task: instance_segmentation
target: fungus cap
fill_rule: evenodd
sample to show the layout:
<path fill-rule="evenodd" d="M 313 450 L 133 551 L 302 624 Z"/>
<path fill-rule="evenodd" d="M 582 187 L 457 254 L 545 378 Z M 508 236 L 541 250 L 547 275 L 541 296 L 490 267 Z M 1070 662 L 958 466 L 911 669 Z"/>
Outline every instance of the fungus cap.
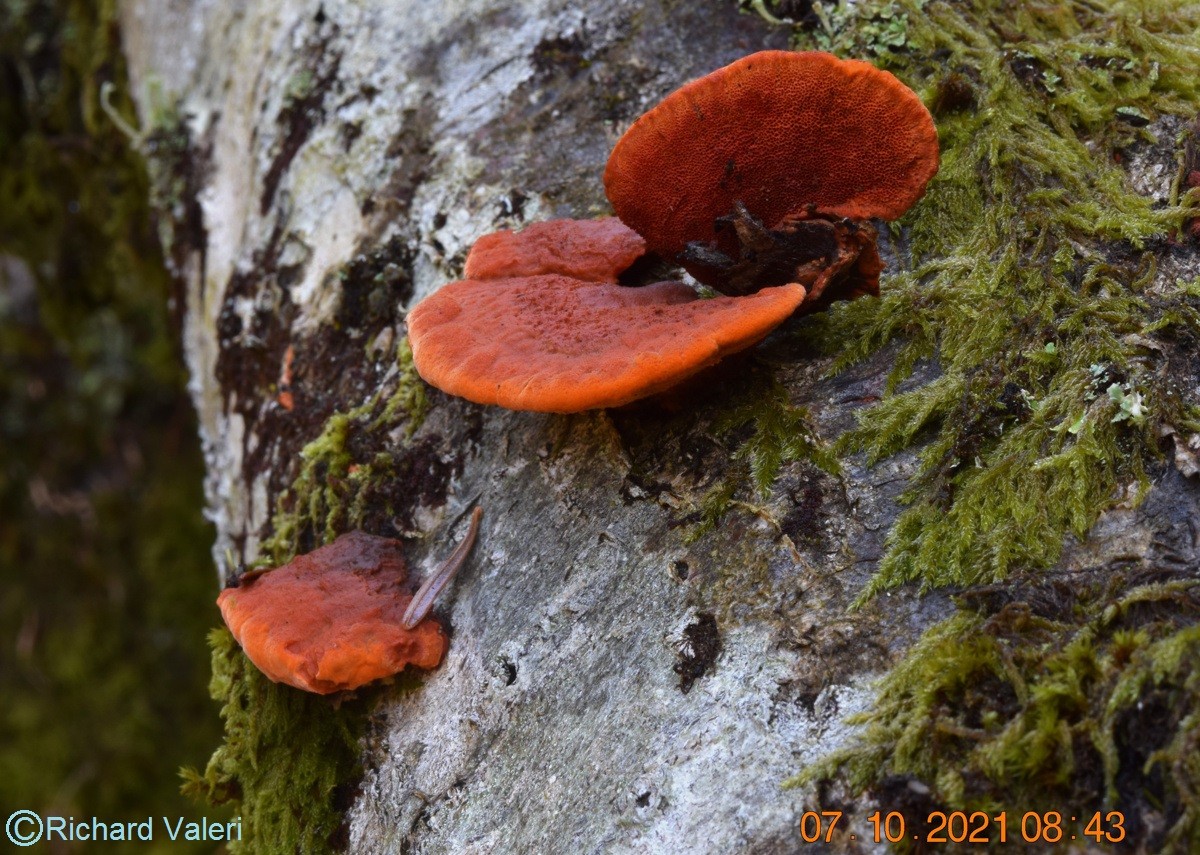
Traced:
<path fill-rule="evenodd" d="M 252 662 L 271 680 L 320 694 L 352 689 L 402 670 L 408 663 L 427 669 L 438 666 L 449 643 L 439 624 L 427 618 L 411 630 L 403 629 L 402 618 L 412 596 L 403 585 L 407 575 L 399 541 L 351 531 L 332 542 L 237 587 L 224 590 L 217 599 L 225 622 Z"/>
<path fill-rule="evenodd" d="M 818 52 L 767 51 L 755 53 L 683 86 L 633 123 L 614 148 L 603 176 L 607 193 L 617 215 L 645 238 L 651 249 L 673 259 L 692 241 L 717 241 L 715 219 L 728 215 L 739 201 L 768 227 L 810 205 L 823 214 L 854 219 L 897 218 L 919 198 L 938 167 L 938 140 L 931 116 L 915 93 L 890 74 L 867 63 Z"/>
<path fill-rule="evenodd" d="M 464 279 L 489 279 L 554 274 L 591 281 L 615 282 L 618 275 L 646 252 L 645 240 L 614 216 L 591 220 L 552 220 L 530 224 L 518 232 L 503 230 L 480 237 L 471 248 L 464 269 Z"/>
<path fill-rule="evenodd" d="M 557 220 L 534 224 L 519 232 L 504 231 L 480 238 L 467 258 L 466 271 L 472 278 L 446 285 L 414 307 L 407 319 L 414 363 L 421 376 L 433 386 L 477 403 L 500 405 L 511 409 L 566 413 L 622 405 L 664 390 L 732 353 L 754 345 L 792 314 L 804 299 L 806 289 L 796 284 L 767 289 L 751 297 L 700 299 L 692 289 L 678 282 L 661 282 L 640 287 L 618 286 L 616 277 L 644 253 L 644 240 L 615 217 L 592 220 Z"/>
<path fill-rule="evenodd" d="M 794 312 L 804 299 L 805 288 L 795 284 L 765 289 L 749 297 L 700 299 L 693 290 L 679 282 L 661 282 L 636 288 L 552 274 L 489 280 L 467 280 L 448 284 L 413 309 L 407 317 L 415 367 L 424 379 L 440 389 L 478 403 L 500 405 L 510 409 L 565 413 L 619 406 L 666 389 L 728 355 L 756 344 Z"/>

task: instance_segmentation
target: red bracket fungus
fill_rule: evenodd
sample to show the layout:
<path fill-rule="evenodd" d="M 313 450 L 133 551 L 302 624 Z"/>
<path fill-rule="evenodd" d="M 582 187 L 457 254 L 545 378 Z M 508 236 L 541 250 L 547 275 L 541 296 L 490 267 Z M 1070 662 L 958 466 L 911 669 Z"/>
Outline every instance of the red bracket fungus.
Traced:
<path fill-rule="evenodd" d="M 410 629 L 405 626 L 405 613 L 414 598 L 404 584 L 407 574 L 399 541 L 357 532 L 346 533 L 329 544 L 222 592 L 217 601 L 226 624 L 253 663 L 269 678 L 319 695 L 353 689 L 380 678 L 394 675 L 410 664 L 429 670 L 440 664 L 449 642 L 435 620 L 418 620 Z M 470 546 L 456 550 L 458 567 Z"/>
<path fill-rule="evenodd" d="M 501 232 L 479 239 L 465 263 L 468 279 L 444 286 L 409 312 L 408 326 L 415 367 L 424 379 L 440 389 L 478 403 L 494 404 L 517 410 L 566 413 L 621 405 L 664 390 L 728 355 L 754 345 L 794 312 L 804 299 L 805 289 L 795 283 L 764 289 L 749 297 L 700 299 L 694 290 L 679 282 L 660 282 L 640 287 L 619 286 L 617 276 L 644 253 L 644 240 L 613 217 L 590 221 L 566 220 L 542 222 L 517 233 Z"/>
<path fill-rule="evenodd" d="M 697 279 L 724 293 L 741 294 L 788 282 L 799 282 L 809 289 L 805 309 L 821 308 L 832 300 L 878 292 L 879 259 L 869 218 L 896 219 L 918 200 L 938 167 L 938 140 L 932 118 L 916 94 L 890 74 L 864 62 L 817 52 L 764 51 L 744 58 L 680 88 L 637 120 L 616 144 L 604 172 L 605 189 L 618 217 L 644 237 L 653 251 L 683 264 Z"/>
<path fill-rule="evenodd" d="M 484 236 L 468 256 L 463 280 L 446 286 L 414 307 L 407 319 L 416 370 L 433 386 L 476 402 L 523 410 L 564 413 L 623 404 L 665 390 L 730 354 L 754 345 L 797 310 L 812 311 L 837 300 L 877 293 L 882 266 L 870 218 L 896 219 L 918 199 L 938 167 L 938 141 L 932 119 L 918 97 L 892 75 L 864 63 L 823 54 L 770 51 L 753 54 L 679 89 L 634 123 L 610 155 L 603 181 L 618 219 L 551 221 Z M 727 296 L 703 299 L 681 282 L 661 282 L 634 288 L 616 281 L 648 248 Z"/>

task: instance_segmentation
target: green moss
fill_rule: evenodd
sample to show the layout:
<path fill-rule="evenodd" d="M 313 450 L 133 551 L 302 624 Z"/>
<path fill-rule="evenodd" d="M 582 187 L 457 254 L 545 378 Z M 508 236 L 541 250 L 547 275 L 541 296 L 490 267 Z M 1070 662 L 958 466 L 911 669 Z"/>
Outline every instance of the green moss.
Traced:
<path fill-rule="evenodd" d="M 762 496 L 768 495 L 781 467 L 788 462 L 805 460 L 832 474 L 840 473 L 840 464 L 830 448 L 818 439 L 811 425 L 811 416 L 805 408 L 794 406 L 788 401 L 786 391 L 780 384 L 771 383 L 765 392 L 757 390 L 723 413 L 713 426 L 718 435 L 733 435 L 746 428 L 753 427 L 753 434 L 734 452 L 733 459 L 748 464 L 752 482 Z"/>
<path fill-rule="evenodd" d="M 738 484 L 736 478 L 728 478 L 712 488 L 701 498 L 698 510 L 699 519 L 684 536 L 684 543 L 692 544 L 714 530 L 727 512 L 731 509 Z"/>
<path fill-rule="evenodd" d="M 385 450 L 372 454 L 369 459 L 357 460 L 348 443 L 358 433 L 374 434 L 387 433 L 403 425 L 407 437 L 411 437 L 421 424 L 429 408 L 424 384 L 413 365 L 411 348 L 406 337 L 397 346 L 397 363 L 400 375 L 393 390 L 380 389 L 367 402 L 345 413 L 336 413 L 327 420 L 320 435 L 301 450 L 301 470 L 290 489 L 281 495 L 272 525 L 273 535 L 261 545 L 259 566 L 275 566 L 295 556 L 303 532 L 314 532 L 320 542 L 327 542 L 344 532 L 360 526 L 376 485 L 395 476 L 395 455 Z"/>
<path fill-rule="evenodd" d="M 1040 606 L 1054 582 L 1037 576 L 1056 562 L 1068 537 L 1084 538 L 1102 511 L 1144 497 L 1163 432 L 1196 430 L 1197 404 L 1170 379 L 1188 368 L 1200 326 L 1199 283 L 1156 283 L 1153 257 L 1196 211 L 1194 193 L 1158 206 L 1132 188 L 1122 165 L 1131 147 L 1154 139 L 1142 125 L 1165 116 L 1194 117 L 1200 106 L 1200 7 L 1180 2 L 1029 3 L 900 1 L 829 5 L 799 45 L 877 58 L 933 104 L 942 150 L 941 169 L 922 200 L 893 231 L 912 258 L 908 270 L 884 279 L 882 298 L 836 306 L 806 329 L 834 359 L 834 374 L 890 344 L 896 354 L 884 401 L 862 412 L 857 426 L 837 440 L 837 454 L 863 453 L 870 463 L 913 448 L 919 466 L 864 600 L 898 585 L 985 586 L 1020 573 L 1021 586 L 970 589 L 960 614 L 931 630 L 885 679 L 862 743 L 805 774 L 809 780 L 840 770 L 856 790 L 880 787 L 889 775 L 913 775 L 933 786 L 933 798 L 951 806 L 1043 810 L 1050 804 L 1155 810 L 1169 819 L 1169 839 L 1141 826 L 1131 838 L 1187 848 L 1198 840 L 1194 731 L 1198 708 L 1195 681 L 1181 657 L 1195 648 L 1196 624 L 1190 585 L 1139 585 L 1101 570 L 1066 610 L 1048 614 Z M 1006 592 L 1005 609 L 972 607 L 970 597 Z M 934 379 L 913 382 L 918 364 Z M 1162 724 L 1162 738 L 1142 736 Z"/>
<path fill-rule="evenodd" d="M 1183 327 L 1198 328 L 1197 302 L 1182 288 L 1151 296 L 1143 292 L 1154 271 L 1142 248 L 1179 228 L 1189 209 L 1156 209 L 1130 186 L 1116 156 L 1137 134 L 1115 111 L 1129 106 L 1154 117 L 1198 103 L 1196 82 L 1182 70 L 1200 58 L 1195 7 L 1152 11 L 1118 3 L 1001 9 L 1001 4 L 901 4 L 907 17 L 905 51 L 883 57 L 916 88 L 934 91 L 949 67 L 973 80 L 972 106 L 938 117 L 943 156 L 939 174 L 906 221 L 915 267 L 885 282 L 883 299 L 836 308 L 818 322 L 818 334 L 841 368 L 893 341 L 901 342 L 886 400 L 863 414 L 859 427 L 840 439 L 839 452 L 865 451 L 872 461 L 920 444 L 920 476 L 904 500 L 910 505 L 893 530 L 880 571 L 866 595 L 912 580 L 928 586 L 997 580 L 1018 566 L 1048 566 L 1058 557 L 1065 535 L 1083 536 L 1102 510 L 1146 488 L 1145 465 L 1157 455 L 1157 428 L 1188 418 L 1190 406 L 1166 379 L 1164 343 Z M 1120 403 L 1103 394 L 1115 382 L 1126 396 L 1141 396 L 1146 416 L 1118 419 Z M 898 393 L 896 389 L 920 360 L 936 360 L 938 379 Z M 847 43 L 866 37 L 852 28 L 838 34 Z M 1048 90 L 1046 77 L 1062 81 Z"/>
<path fill-rule="evenodd" d="M 213 665 L 212 696 L 221 702 L 226 736 L 203 773 L 185 769 L 186 793 L 215 805 L 233 804 L 244 820 L 243 841 L 233 851 L 286 853 L 340 851 L 346 846 L 341 814 L 348 808 L 359 771 L 359 743 L 368 702 L 361 698 L 342 704 L 268 681 L 245 657 L 230 634 L 223 628 L 212 631 Z M 378 501 L 377 486 L 396 477 L 395 454 L 379 451 L 360 461 L 352 448 L 365 437 L 378 437 L 402 429 L 410 438 L 420 425 L 429 407 L 424 385 L 413 366 L 411 349 L 406 338 L 397 347 L 398 380 L 379 389 L 367 402 L 345 413 L 334 413 L 326 422 L 320 435 L 302 449 L 300 471 L 289 490 L 281 497 L 272 523 L 273 535 L 260 546 L 260 566 L 276 566 L 292 558 L 308 538 L 323 544 L 360 525 L 367 508 Z"/>
<path fill-rule="evenodd" d="M 1146 246 L 1160 243 L 1196 211 L 1191 203 L 1158 208 L 1131 187 L 1120 162 L 1127 146 L 1150 135 L 1127 118 L 1195 113 L 1200 97 L 1191 69 L 1200 58 L 1197 8 L 1183 4 L 1074 4 L 1037 6 L 996 3 L 877 2 L 813 6 L 818 20 L 799 46 L 875 57 L 938 105 L 941 168 L 924 198 L 896 229 L 914 260 L 909 270 L 885 279 L 882 299 L 838 305 L 803 331 L 833 356 L 835 373 L 894 342 L 898 347 L 885 401 L 863 412 L 858 428 L 839 438 L 838 455 L 864 451 L 872 463 L 909 447 L 920 447 L 920 475 L 902 500 L 909 506 L 892 530 L 878 574 L 862 596 L 914 581 L 925 587 L 993 581 L 1020 567 L 1052 565 L 1068 535 L 1084 536 L 1102 510 L 1143 494 L 1163 425 L 1180 427 L 1195 420 L 1195 402 L 1184 401 L 1166 371 L 1172 338 L 1200 329 L 1200 302 L 1184 287 L 1144 293 L 1155 272 Z M 787 435 L 770 430 L 769 421 L 747 446 L 755 486 L 765 491 Z M 915 366 L 932 361 L 941 370 L 936 380 L 898 391 Z"/>
<path fill-rule="evenodd" d="M 798 461 L 806 461 L 831 474 L 840 473 L 840 464 L 831 447 L 817 436 L 807 409 L 791 404 L 785 388 L 777 382 L 753 371 L 744 380 L 743 392 L 718 416 L 713 425 L 713 433 L 736 446 L 731 455 L 731 470 L 725 479 L 707 492 L 701 501 L 698 522 L 686 533 L 685 542 L 693 543 L 714 529 L 731 508 L 740 507 L 762 515 L 761 511 L 747 501 L 739 501 L 735 498 L 747 482 L 752 489 L 748 498 L 768 497 L 782 465 Z"/>
<path fill-rule="evenodd" d="M 230 633 L 222 627 L 209 634 L 213 653 L 212 697 L 222 703 L 221 715 L 225 722 L 225 743 L 215 752 L 203 774 L 185 769 L 185 793 L 213 804 L 234 804 L 243 820 L 242 841 L 229 845 L 232 852 L 269 853 L 311 853 L 335 851 L 346 848 L 342 817 L 353 796 L 353 783 L 359 775 L 359 742 L 366 717 L 363 700 L 335 705 L 334 701 L 270 682 L 246 658 Z"/>
<path fill-rule="evenodd" d="M 857 720 L 867 726 L 864 745 L 843 751 L 806 770 L 795 783 L 809 782 L 838 774 L 858 790 L 875 786 L 890 775 L 913 776 L 934 785 L 937 802 L 952 810 L 1008 811 L 1012 839 L 1019 839 L 1018 819 L 1027 810 L 1067 809 L 1086 819 L 1072 829 L 1081 838 L 1084 824 L 1094 811 L 1122 810 L 1130 838 L 1150 851 L 1193 851 L 1200 843 L 1200 807 L 1194 796 L 1200 786 L 1200 767 L 1195 763 L 1200 706 L 1200 677 L 1192 665 L 1200 651 L 1200 584 L 1182 572 L 1152 571 L 1136 575 L 1098 571 L 1069 579 L 1045 577 L 977 590 L 961 601 L 961 613 L 931 630 L 885 679 L 877 708 Z M 1164 821 L 1158 830 L 1142 825 L 1155 813 Z"/>

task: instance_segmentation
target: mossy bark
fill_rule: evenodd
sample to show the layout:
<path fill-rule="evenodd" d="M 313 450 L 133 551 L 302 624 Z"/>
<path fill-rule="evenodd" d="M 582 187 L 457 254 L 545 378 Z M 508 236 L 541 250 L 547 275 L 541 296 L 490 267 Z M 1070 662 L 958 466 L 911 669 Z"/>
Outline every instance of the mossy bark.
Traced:
<path fill-rule="evenodd" d="M 1198 491 L 1175 467 L 1196 427 L 1197 261 L 1185 237 L 1192 199 L 1177 182 L 1195 109 L 1196 10 L 1183 5 L 949 3 L 772 4 L 776 15 L 806 15 L 796 26 L 772 25 L 729 4 L 403 3 L 246 4 L 234 11 L 127 0 L 123 10 L 134 80 L 175 100 L 171 122 L 149 93 L 140 102 L 148 140 L 161 140 L 159 198 L 175 270 L 187 286 L 188 365 L 204 434 L 221 572 L 307 550 L 350 527 L 408 539 L 418 570 L 452 541 L 455 522 L 473 501 L 486 508 L 481 545 L 442 611 L 454 638 L 446 665 L 419 684 L 374 689 L 336 712 L 323 699 L 269 697 L 222 635 L 215 659 L 231 737 L 194 788 L 244 805 L 255 848 L 456 851 L 794 851 L 806 809 L 846 809 L 838 843 L 868 837 L 871 804 L 923 823 L 927 807 L 1024 811 L 1058 798 L 1064 810 L 1122 809 L 1142 824 L 1128 833 L 1140 846 L 1178 845 L 1196 833 L 1184 753 L 1196 699 L 1185 667 L 1197 546 L 1177 513 Z M 764 344 L 665 398 L 608 412 L 552 417 L 477 407 L 425 388 L 413 373 L 404 341 L 403 311 L 459 272 L 468 246 L 482 233 L 552 216 L 588 216 L 606 211 L 599 175 L 612 142 L 642 110 L 685 80 L 753 50 L 789 43 L 873 57 L 899 74 L 933 106 L 943 142 L 942 171 L 919 206 L 885 237 L 884 295 L 789 324 Z M 1128 748 L 1142 733 L 1130 707 L 1155 692 L 1166 734 L 1146 757 Z M 1090 587 L 1066 600 L 1045 587 L 1075 577 Z M 864 733 L 844 723 L 852 712 L 874 716 Z M 807 766 L 812 787 L 781 786 Z M 1075 705 L 1043 703 L 1073 690 Z"/>

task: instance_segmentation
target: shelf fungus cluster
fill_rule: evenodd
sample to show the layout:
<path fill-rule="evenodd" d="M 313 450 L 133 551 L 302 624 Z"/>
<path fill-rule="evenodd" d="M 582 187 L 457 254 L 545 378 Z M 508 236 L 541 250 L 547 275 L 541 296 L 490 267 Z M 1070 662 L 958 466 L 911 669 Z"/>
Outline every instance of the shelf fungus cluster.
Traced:
<path fill-rule="evenodd" d="M 789 316 L 804 301 L 805 288 L 787 283 L 743 298 L 728 297 L 700 300 L 694 290 L 679 282 L 660 282 L 636 288 L 619 285 L 616 276 L 646 251 L 643 239 L 613 217 L 596 220 L 560 220 L 533 224 L 520 233 L 502 232 L 480 238 L 467 259 L 465 280 L 447 285 L 413 309 L 408 320 L 415 362 L 421 375 L 434 386 L 473 401 L 520 410 L 567 412 L 620 405 L 666 389 L 726 355 L 753 345 Z M 576 246 L 589 248 L 576 256 Z"/>
<path fill-rule="evenodd" d="M 410 664 L 427 670 L 439 666 L 449 644 L 441 625 L 427 616 L 438 593 L 447 585 L 468 555 L 476 537 L 482 512 L 476 507 L 466 537 L 414 595 L 405 585 L 407 572 L 399 541 L 353 531 L 276 569 L 248 574 L 219 594 L 218 605 L 226 624 L 248 657 L 269 679 L 320 695 L 352 690 L 370 682 L 394 675 Z"/>
<path fill-rule="evenodd" d="M 816 52 L 767 51 L 751 55 L 680 88 L 635 122 L 618 142 L 608 161 L 603 183 L 618 219 L 550 221 L 482 237 L 471 250 L 462 280 L 443 287 L 414 308 L 407 319 L 415 366 L 426 382 L 472 401 L 523 410 L 564 413 L 621 405 L 664 390 L 735 352 L 753 346 L 794 313 L 820 310 L 835 301 L 877 294 L 881 264 L 871 219 L 896 219 L 920 198 L 938 166 L 938 141 L 932 119 L 917 95 L 888 73 L 865 63 Z M 621 285 L 617 277 L 649 251 L 680 266 L 719 295 L 707 299 L 680 281 L 634 287 Z"/>

